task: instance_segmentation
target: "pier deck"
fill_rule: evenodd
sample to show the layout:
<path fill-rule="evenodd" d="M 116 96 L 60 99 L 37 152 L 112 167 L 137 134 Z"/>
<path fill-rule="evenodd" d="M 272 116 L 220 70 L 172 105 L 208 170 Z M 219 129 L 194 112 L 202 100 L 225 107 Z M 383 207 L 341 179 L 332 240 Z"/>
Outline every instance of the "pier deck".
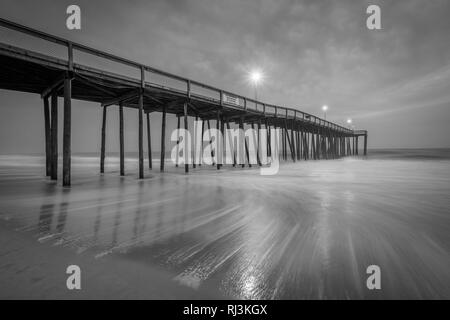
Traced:
<path fill-rule="evenodd" d="M 0 42 L 0 88 L 10 90 L 39 94 L 43 98 L 46 136 L 47 175 L 57 180 L 57 97 L 64 97 L 63 172 L 63 185 L 70 186 L 71 131 L 77 129 L 71 127 L 71 99 L 76 99 L 99 103 L 103 108 L 101 163 L 100 170 L 104 170 L 106 113 L 107 107 L 115 105 L 120 106 L 120 121 L 123 123 L 123 107 L 134 108 L 139 112 L 139 177 L 143 179 L 143 115 L 147 114 L 147 125 L 151 112 L 162 112 L 161 137 L 161 170 L 164 170 L 166 117 L 167 112 L 183 118 L 187 130 L 187 117 L 195 117 L 206 122 L 214 120 L 218 130 L 224 132 L 224 126 L 230 123 L 238 123 L 242 128 L 244 124 L 268 127 L 282 128 L 282 158 L 287 161 L 289 151 L 293 160 L 334 158 L 358 153 L 358 136 L 364 136 L 364 154 L 367 154 L 367 130 L 354 131 L 296 109 L 268 104 L 148 66 L 5 20 L 0 18 L 0 27 L 16 31 L 63 46 L 67 51 L 67 59 L 42 54 L 26 48 L 14 46 Z M 74 57 L 79 52 L 133 68 L 140 76 L 132 77 L 79 63 Z M 173 87 L 157 82 L 156 78 L 162 78 L 181 84 Z M 121 126 L 121 174 L 123 174 L 123 125 Z M 184 167 L 188 172 L 188 164 Z"/>

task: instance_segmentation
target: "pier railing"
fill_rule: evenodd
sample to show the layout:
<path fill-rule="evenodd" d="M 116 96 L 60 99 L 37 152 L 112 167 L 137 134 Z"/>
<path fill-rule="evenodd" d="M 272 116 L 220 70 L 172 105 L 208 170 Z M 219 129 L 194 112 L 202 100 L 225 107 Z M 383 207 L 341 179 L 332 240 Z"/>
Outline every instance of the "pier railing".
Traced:
<path fill-rule="evenodd" d="M 245 111 L 249 111 L 258 113 L 269 116 L 301 121 L 324 127 L 351 135 L 354 134 L 354 131 L 311 114 L 295 109 L 266 103 L 221 89 L 216 87 L 183 77 L 161 70 L 124 58 L 102 51 L 59 37 L 0 18 L 0 26 L 63 46 L 67 49 L 67 67 L 69 71 L 74 70 L 74 52 L 79 51 L 130 67 L 134 68 L 140 73 L 140 77 L 135 79 L 141 82 L 142 86 L 159 87 L 171 91 L 183 92 L 188 97 L 192 97 L 207 98 L 212 102 L 221 106 L 225 105 Z M 182 90 L 172 87 L 150 82 L 145 77 L 146 72 L 164 77 L 184 83 L 184 87 Z M 215 94 L 209 97 L 192 91 L 194 87 L 205 89 Z"/>

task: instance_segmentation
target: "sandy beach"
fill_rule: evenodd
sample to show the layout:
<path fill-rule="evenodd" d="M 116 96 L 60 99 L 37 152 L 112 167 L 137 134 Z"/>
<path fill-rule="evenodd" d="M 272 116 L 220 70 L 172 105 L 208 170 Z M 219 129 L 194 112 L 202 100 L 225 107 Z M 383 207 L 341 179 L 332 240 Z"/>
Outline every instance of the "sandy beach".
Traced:
<path fill-rule="evenodd" d="M 98 158 L 74 156 L 72 188 L 66 188 L 43 177 L 44 159 L 38 156 L 0 156 L 0 298 L 54 298 L 221 299 L 337 299 L 450 298 L 450 235 L 450 162 L 447 156 L 432 158 L 400 151 L 396 153 L 379 153 L 366 159 L 356 158 L 283 164 L 277 176 L 259 176 L 259 170 L 226 167 L 219 171 L 205 166 L 192 170 L 188 176 L 168 162 L 168 173 L 160 174 L 158 170 L 146 171 L 146 179 L 137 181 L 135 160 L 127 158 L 127 176 L 119 178 L 116 158 L 108 156 L 105 175 L 98 174 Z M 82 273 L 82 290 L 72 291 L 66 289 L 66 267 L 72 264 L 80 265 Z M 382 289 L 371 291 L 366 288 L 366 267 L 373 264 L 381 267 Z"/>

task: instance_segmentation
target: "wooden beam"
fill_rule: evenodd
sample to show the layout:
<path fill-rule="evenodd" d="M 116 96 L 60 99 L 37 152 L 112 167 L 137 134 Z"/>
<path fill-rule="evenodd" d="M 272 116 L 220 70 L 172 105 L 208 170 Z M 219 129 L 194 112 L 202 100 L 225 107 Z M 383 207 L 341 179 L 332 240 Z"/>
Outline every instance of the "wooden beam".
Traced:
<path fill-rule="evenodd" d="M 267 151 L 266 149 L 267 155 L 267 157 L 270 157 L 271 155 L 271 136 L 269 121 L 266 117 L 265 121 L 266 135 L 266 144 Z"/>
<path fill-rule="evenodd" d="M 149 168 L 151 171 L 152 167 L 152 154 L 151 139 L 151 135 L 150 118 L 150 114 L 148 113 L 146 114 L 147 122 L 147 133 L 148 151 L 148 156 Z"/>
<path fill-rule="evenodd" d="M 44 97 L 46 98 L 43 98 L 44 106 L 44 114 L 45 136 L 45 144 L 46 164 L 46 176 L 50 176 L 51 174 L 51 141 L 50 120 L 50 114 L 48 97 Z"/>
<path fill-rule="evenodd" d="M 251 126 L 253 135 L 253 139 L 256 153 L 257 163 L 260 167 L 261 165 L 259 153 L 259 126 L 257 132 L 255 132 L 255 126 L 253 122 L 252 121 Z"/>
<path fill-rule="evenodd" d="M 176 150 L 177 154 L 176 158 L 176 162 L 175 166 L 178 167 L 179 165 L 178 160 L 179 162 L 179 153 L 180 135 L 180 117 L 181 116 L 177 115 L 177 141 Z"/>
<path fill-rule="evenodd" d="M 123 176 L 125 175 L 124 170 L 124 130 L 123 111 L 123 107 L 121 104 L 119 107 L 119 134 L 120 154 L 120 175 Z"/>
<path fill-rule="evenodd" d="M 139 152 L 139 179 L 143 179 L 144 177 L 144 167 L 143 160 L 144 162 L 143 149 L 143 94 L 144 93 L 140 92 L 139 97 L 138 122 L 139 120 L 138 132 L 139 138 L 138 136 L 139 144 L 138 148 Z"/>
<path fill-rule="evenodd" d="M 221 127 L 220 125 L 221 134 L 222 138 L 220 139 L 221 141 L 221 147 L 220 145 L 221 151 L 220 155 L 221 157 L 221 168 L 225 163 L 226 158 L 225 149 L 225 123 L 224 118 L 222 113 L 221 120 Z"/>
<path fill-rule="evenodd" d="M 51 99 L 51 180 L 57 180 L 58 164 L 58 97 L 56 92 L 52 92 Z"/>
<path fill-rule="evenodd" d="M 297 155 L 297 159 L 299 162 L 302 158 L 302 142 L 301 128 L 299 122 L 297 125 L 296 137 L 297 141 L 297 150 L 296 148 Z"/>
<path fill-rule="evenodd" d="M 106 106 L 102 108 L 102 118 L 101 137 L 101 146 L 100 165 L 100 173 L 104 173 L 105 153 L 105 148 L 106 128 L 106 122 L 107 112 L 107 108 Z"/>
<path fill-rule="evenodd" d="M 356 155 L 360 154 L 359 153 L 359 149 L 358 151 L 359 147 L 359 143 L 358 138 L 360 137 L 356 136 Z"/>
<path fill-rule="evenodd" d="M 198 159 L 199 161 L 199 168 L 202 164 L 203 160 L 203 138 L 205 126 L 205 119 L 204 121 L 201 117 L 201 126 L 202 124 L 201 132 L 201 136 L 199 140 L 200 144 L 200 158 Z"/>
<path fill-rule="evenodd" d="M 292 144 L 291 138 L 289 137 L 289 133 L 287 128 L 287 124 L 284 129 L 285 133 L 286 140 L 288 145 L 289 145 L 289 148 L 291 152 L 291 159 L 292 157 L 293 161 L 295 161 L 294 156 Z M 287 159 L 287 144 L 286 146 L 286 161 Z"/>
<path fill-rule="evenodd" d="M 309 148 L 308 135 L 308 131 L 305 130 L 303 133 L 303 155 L 306 161 L 307 160 L 309 159 Z"/>
<path fill-rule="evenodd" d="M 185 165 L 185 173 L 188 173 L 189 171 L 189 163 L 188 165 L 189 157 L 188 150 L 190 146 L 188 146 L 187 141 L 187 136 L 186 136 L 185 136 L 183 140 L 184 146 L 184 155 L 185 161 L 184 159 Z M 186 135 L 188 131 L 188 125 L 187 110 L 188 104 L 189 103 L 185 102 L 183 108 L 184 106 L 184 127 Z"/>
<path fill-rule="evenodd" d="M 261 119 L 259 119 L 257 125 L 257 158 L 259 166 L 263 165 L 262 164 L 261 159 L 262 155 L 261 150 Z M 263 105 L 263 106 L 265 110 L 265 105 Z"/>
<path fill-rule="evenodd" d="M 164 171 L 165 159 L 165 137 L 166 117 L 166 107 L 167 106 L 163 105 L 162 119 L 161 134 L 161 146 L 160 165 L 160 171 L 162 172 Z"/>
<path fill-rule="evenodd" d="M 188 106 L 193 110 L 195 115 L 198 116 L 201 114 L 201 113 L 195 104 L 190 101 L 189 100 Z"/>
<path fill-rule="evenodd" d="M 252 167 L 249 156 L 249 151 L 246 137 L 245 136 L 244 121 L 244 117 L 241 117 L 240 120 L 240 127 L 242 130 L 244 146 L 245 146 L 245 151 L 248 164 L 249 167 Z M 242 165 L 243 168 L 245 165 L 245 160 L 244 158 Z"/>
<path fill-rule="evenodd" d="M 112 105 L 116 105 L 134 98 L 139 97 L 140 97 L 140 92 L 135 89 L 134 89 L 129 92 L 128 92 L 123 95 L 122 96 L 107 100 L 102 102 L 101 106 L 106 107 Z"/>
<path fill-rule="evenodd" d="M 47 97 L 53 92 L 58 92 L 64 85 L 65 80 L 66 76 L 65 74 L 62 74 L 56 78 L 49 86 L 42 91 L 41 96 L 42 98 L 46 98 Z"/>
<path fill-rule="evenodd" d="M 240 118 L 239 119 L 239 126 L 240 132 L 239 130 L 239 135 L 238 140 L 239 138 L 239 144 L 238 144 L 240 148 L 239 153 L 240 156 L 239 159 L 242 169 L 243 168 L 245 167 L 245 159 L 241 152 L 240 151 L 242 150 L 241 147 L 240 147 L 245 140 L 244 128 L 243 123 L 242 117 Z"/>
<path fill-rule="evenodd" d="M 221 167 L 221 159 L 219 159 L 220 155 L 221 155 L 220 148 L 221 148 L 220 143 L 221 140 L 219 136 L 216 136 L 216 149 L 217 161 L 217 165 L 216 167 L 218 171 Z M 220 133 L 220 111 L 218 108 L 216 115 L 216 125 L 217 135 L 221 134 Z"/>
<path fill-rule="evenodd" d="M 366 133 L 364 136 L 364 154 L 366 157 L 367 153 L 367 144 L 368 136 Z"/>
<path fill-rule="evenodd" d="M 71 186 L 71 107 L 72 85 L 72 78 L 67 75 L 64 82 L 64 116 L 63 139 L 63 186 Z"/>
<path fill-rule="evenodd" d="M 209 137 L 209 143 L 211 146 L 212 142 L 211 130 L 210 124 L 210 120 L 208 119 L 207 121 Z M 214 151 L 211 147 L 211 153 L 212 163 L 213 167 L 215 165 L 214 158 Z"/>
<path fill-rule="evenodd" d="M 296 160 L 296 153 L 295 138 L 294 136 L 295 132 L 294 127 L 294 123 L 292 120 L 291 133 L 291 142 L 290 140 L 292 159 L 294 163 Z"/>
<path fill-rule="evenodd" d="M 157 103 L 157 105 L 162 106 L 163 106 L 164 103 L 160 100 L 156 98 L 148 92 L 145 89 L 144 91 L 144 96 L 153 101 Z"/>
<path fill-rule="evenodd" d="M 117 96 L 116 95 L 116 93 L 114 91 L 103 88 L 101 83 L 99 84 L 98 82 L 94 81 L 93 81 L 88 77 L 86 77 L 76 74 L 74 75 L 74 79 L 77 79 L 78 82 L 82 82 L 85 85 L 95 90 L 100 91 L 103 93 L 113 97 Z"/>
<path fill-rule="evenodd" d="M 196 168 L 196 160 L 197 162 L 196 155 L 197 157 L 196 148 L 197 130 L 197 125 L 198 117 L 196 114 L 195 119 L 195 120 L 193 128 L 193 139 L 192 144 L 193 148 L 192 152 L 193 168 Z"/>
<path fill-rule="evenodd" d="M 237 166 L 236 165 L 236 151 L 234 145 L 234 140 L 231 133 L 229 120 L 227 118 L 226 123 L 228 136 L 227 137 L 229 141 L 229 144 L 231 149 L 230 151 L 233 158 L 233 167 Z"/>

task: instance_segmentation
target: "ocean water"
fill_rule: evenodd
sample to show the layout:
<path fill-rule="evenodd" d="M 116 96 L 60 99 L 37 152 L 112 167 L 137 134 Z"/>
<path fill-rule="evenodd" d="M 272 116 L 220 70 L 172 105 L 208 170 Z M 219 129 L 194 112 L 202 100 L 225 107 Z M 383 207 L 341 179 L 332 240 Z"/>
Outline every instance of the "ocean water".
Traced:
<path fill-rule="evenodd" d="M 159 173 L 159 163 L 155 161 L 153 170 L 146 170 L 145 180 L 138 180 L 135 155 L 127 154 L 125 177 L 119 177 L 117 156 L 112 154 L 107 157 L 105 175 L 98 174 L 98 157 L 94 155 L 75 155 L 73 159 L 72 188 L 66 188 L 43 177 L 44 159 L 40 156 L 0 155 L 0 221 L 8 221 L 17 231 L 33 237 L 39 243 L 60 247 L 92 259 L 93 264 L 106 258 L 128 260 L 147 267 L 149 273 L 156 267 L 168 271 L 171 281 L 198 291 L 211 290 L 223 296 L 238 299 L 368 299 L 450 298 L 450 149 L 398 149 L 393 150 L 370 150 L 367 157 L 350 157 L 337 160 L 305 161 L 282 164 L 279 173 L 273 176 L 260 176 L 258 168 L 244 169 L 227 166 L 220 170 L 204 165 L 186 175 L 183 168 L 176 168 L 168 161 L 166 174 Z M 366 285 L 369 265 L 378 265 L 381 271 L 381 290 L 369 290 Z M 8 264 L 0 249 L 0 271 Z"/>

